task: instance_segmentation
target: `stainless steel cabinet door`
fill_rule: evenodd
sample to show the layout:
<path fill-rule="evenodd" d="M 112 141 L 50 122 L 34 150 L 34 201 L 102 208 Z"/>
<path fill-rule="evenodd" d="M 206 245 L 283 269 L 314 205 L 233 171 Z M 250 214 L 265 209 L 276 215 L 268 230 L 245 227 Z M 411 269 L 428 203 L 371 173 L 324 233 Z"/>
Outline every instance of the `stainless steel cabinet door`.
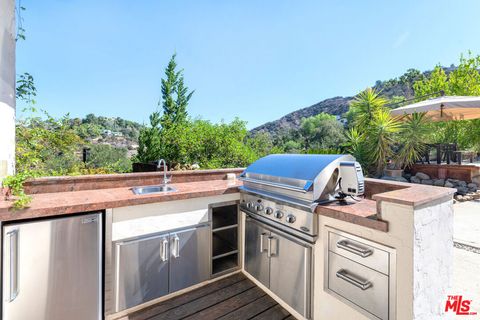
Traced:
<path fill-rule="evenodd" d="M 270 289 L 289 305 L 296 310 L 306 318 L 310 318 L 310 297 L 311 279 L 309 279 L 311 274 L 311 248 L 288 236 L 277 232 L 272 232 L 268 240 L 268 254 L 270 257 Z"/>
<path fill-rule="evenodd" d="M 5 227 L 3 231 L 4 240 L 3 249 L 3 288 L 2 319 L 15 320 L 31 319 L 46 320 L 93 320 L 102 318 L 101 301 L 101 245 L 102 239 L 101 216 L 97 214 L 88 215 L 18 224 Z"/>
<path fill-rule="evenodd" d="M 170 233 L 170 249 L 171 253 L 170 258 L 170 292 L 174 292 L 179 290 L 201 282 L 207 280 L 210 274 L 210 225 L 204 225 L 198 227 L 177 232 Z"/>
<path fill-rule="evenodd" d="M 267 244 L 270 233 L 267 229 L 263 228 L 261 224 L 248 217 L 246 218 L 245 233 L 245 268 L 247 272 L 266 286 L 269 287 L 270 279 L 270 265 L 269 258 L 267 255 Z"/>
<path fill-rule="evenodd" d="M 168 234 L 163 235 L 158 235 L 133 241 L 119 242 L 115 244 L 115 263 L 116 269 L 115 292 L 115 311 L 120 311 L 140 304 L 159 297 L 168 294 L 169 254 L 169 247 Z"/>

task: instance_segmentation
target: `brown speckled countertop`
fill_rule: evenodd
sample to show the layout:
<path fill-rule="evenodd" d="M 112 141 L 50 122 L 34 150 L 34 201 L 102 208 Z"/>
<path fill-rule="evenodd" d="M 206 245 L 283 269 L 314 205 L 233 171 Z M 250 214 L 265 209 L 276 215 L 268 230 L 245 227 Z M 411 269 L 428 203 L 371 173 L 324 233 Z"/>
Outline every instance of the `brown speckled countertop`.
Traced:
<path fill-rule="evenodd" d="M 342 205 L 337 202 L 317 206 L 316 213 L 325 216 L 341 220 L 355 224 L 385 232 L 388 232 L 388 222 L 376 219 L 377 211 L 376 201 L 368 199 L 362 199 L 358 201 L 348 200 L 346 205 Z"/>
<path fill-rule="evenodd" d="M 369 189 L 369 196 L 376 201 L 383 201 L 401 204 L 411 206 L 415 208 L 437 201 L 443 201 L 452 200 L 456 189 L 452 188 L 441 187 L 426 185 L 392 181 L 373 179 L 365 179 L 366 186 L 366 190 Z"/>
<path fill-rule="evenodd" d="M 48 193 L 35 194 L 29 208 L 18 211 L 13 211 L 10 209 L 11 203 L 0 199 L 0 221 L 8 221 L 76 213 L 143 204 L 212 196 L 238 192 L 238 186 L 242 185 L 238 180 L 232 183 L 227 180 L 210 180 L 206 181 L 179 183 L 170 184 L 178 190 L 176 191 L 167 193 L 143 195 L 135 195 L 132 191 L 130 187 L 114 188 Z"/>
<path fill-rule="evenodd" d="M 175 182 L 171 183 L 178 191 L 163 194 L 135 195 L 131 190 L 131 185 L 138 185 L 138 181 L 150 182 L 143 185 L 149 185 L 157 183 L 161 173 L 136 174 L 100 177 L 99 181 L 103 188 L 87 189 L 90 184 L 95 184 L 95 177 L 70 178 L 66 177 L 60 177 L 37 179 L 29 184 L 33 194 L 33 199 L 29 208 L 18 211 L 11 211 L 11 203 L 0 199 L 0 221 L 11 221 L 92 211 L 128 206 L 219 195 L 238 192 L 238 187 L 242 185 L 241 181 L 231 182 L 224 179 L 226 172 L 240 173 L 241 169 L 216 171 L 197 171 L 178 174 Z M 356 201 L 350 200 L 348 205 L 340 205 L 336 202 L 317 206 L 316 213 L 325 216 L 385 232 L 388 232 L 388 221 L 377 220 L 377 211 L 380 207 L 380 202 L 385 201 L 408 205 L 415 207 L 439 200 L 444 201 L 451 199 L 455 189 L 405 183 L 367 178 L 365 182 L 367 199 Z M 64 191 L 54 191 L 59 188 Z"/>

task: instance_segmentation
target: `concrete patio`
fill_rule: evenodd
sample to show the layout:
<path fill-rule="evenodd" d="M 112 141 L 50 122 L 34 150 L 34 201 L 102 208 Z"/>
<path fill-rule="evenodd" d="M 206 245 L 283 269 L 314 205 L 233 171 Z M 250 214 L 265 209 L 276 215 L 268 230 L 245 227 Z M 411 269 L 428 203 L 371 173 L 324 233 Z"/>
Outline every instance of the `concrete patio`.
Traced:
<path fill-rule="evenodd" d="M 480 201 L 476 200 L 462 203 L 455 203 L 454 208 L 454 281 L 452 294 L 457 295 L 463 295 L 465 299 L 472 299 L 472 311 L 480 312 L 480 275 L 479 271 L 480 263 Z"/>

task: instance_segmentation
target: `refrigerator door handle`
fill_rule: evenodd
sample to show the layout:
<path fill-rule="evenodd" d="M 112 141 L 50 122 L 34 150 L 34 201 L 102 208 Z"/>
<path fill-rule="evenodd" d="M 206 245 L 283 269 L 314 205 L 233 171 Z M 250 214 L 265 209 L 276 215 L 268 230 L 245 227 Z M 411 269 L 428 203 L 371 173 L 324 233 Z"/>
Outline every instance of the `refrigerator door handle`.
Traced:
<path fill-rule="evenodd" d="M 19 230 L 15 229 L 7 233 L 9 241 L 8 249 L 9 251 L 8 258 L 9 256 L 9 296 L 7 300 L 9 302 L 13 302 L 19 294 L 18 283 L 18 240 Z"/>

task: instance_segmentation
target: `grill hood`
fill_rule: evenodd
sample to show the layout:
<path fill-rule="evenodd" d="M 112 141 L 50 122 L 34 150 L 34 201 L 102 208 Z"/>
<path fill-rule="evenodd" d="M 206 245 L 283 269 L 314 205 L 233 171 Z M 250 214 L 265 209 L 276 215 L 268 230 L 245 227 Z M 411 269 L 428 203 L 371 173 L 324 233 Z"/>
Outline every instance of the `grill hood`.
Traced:
<path fill-rule="evenodd" d="M 313 203 L 332 200 L 336 190 L 339 177 L 339 164 L 343 161 L 355 161 L 355 158 L 349 155 L 315 155 L 293 154 L 274 154 L 261 158 L 247 167 L 240 177 L 244 184 L 242 190 L 249 192 L 254 192 L 277 198 L 281 197 L 284 200 L 297 203 L 311 208 Z"/>

